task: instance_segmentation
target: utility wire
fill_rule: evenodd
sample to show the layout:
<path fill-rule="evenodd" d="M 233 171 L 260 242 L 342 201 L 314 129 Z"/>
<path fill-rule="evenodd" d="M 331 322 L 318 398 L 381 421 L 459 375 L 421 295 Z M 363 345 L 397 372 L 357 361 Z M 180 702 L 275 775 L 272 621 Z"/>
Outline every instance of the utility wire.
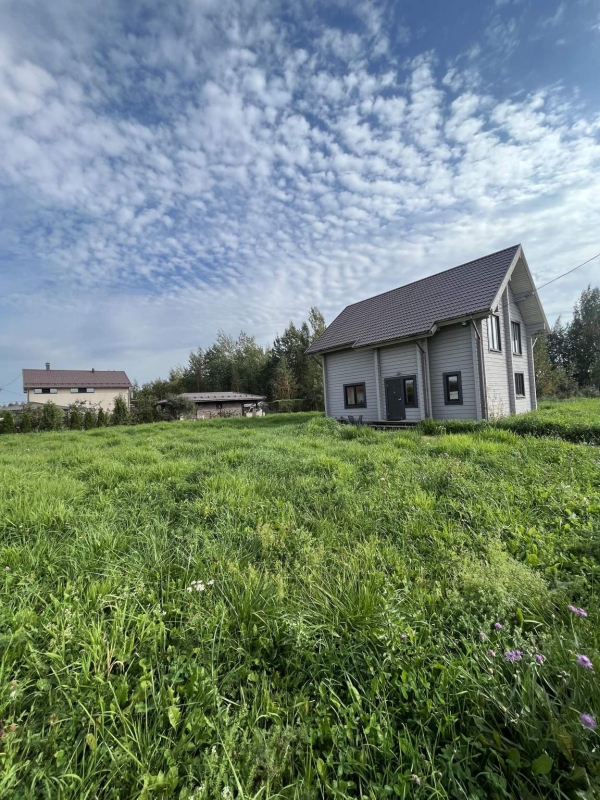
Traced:
<path fill-rule="evenodd" d="M 9 386 L 20 377 L 22 376 L 19 374 L 17 376 L 2 387 L 0 387 L 0 391 L 1 391 L 5 390 L 7 386 Z"/>
<path fill-rule="evenodd" d="M 584 266 L 594 260 L 600 257 L 600 253 L 597 254 L 581 264 L 549 281 L 541 286 L 537 287 L 537 291 L 549 285 Z"/>

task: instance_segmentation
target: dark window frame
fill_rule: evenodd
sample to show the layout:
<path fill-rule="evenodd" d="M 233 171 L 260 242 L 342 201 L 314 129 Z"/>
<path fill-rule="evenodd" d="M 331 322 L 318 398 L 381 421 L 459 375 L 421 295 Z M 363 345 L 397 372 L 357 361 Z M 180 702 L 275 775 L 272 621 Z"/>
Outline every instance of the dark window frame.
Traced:
<path fill-rule="evenodd" d="M 418 406 L 417 375 L 407 375 L 402 377 L 402 386 L 403 396 L 405 408 L 418 408 Z M 406 381 L 412 380 L 414 389 L 414 401 L 410 404 L 407 399 L 406 388 Z"/>
<path fill-rule="evenodd" d="M 525 388 L 525 376 L 524 372 L 514 372 L 514 376 L 515 396 L 520 399 L 526 397 Z M 518 375 L 522 382 L 523 392 L 521 393 L 518 392 L 518 384 L 517 377 Z"/>
<path fill-rule="evenodd" d="M 512 351 L 513 355 L 522 356 L 523 354 L 522 340 L 521 329 L 521 323 L 515 320 L 511 320 L 511 333 Z M 519 350 L 515 349 L 515 344 L 518 340 L 518 349 Z M 517 341 L 515 338 L 515 329 L 518 334 Z"/>
<path fill-rule="evenodd" d="M 443 373 L 443 384 L 445 405 L 463 405 L 462 376 L 461 371 L 456 370 Z M 448 378 L 453 376 L 457 376 L 459 398 L 456 400 L 450 399 L 449 395 Z"/>
<path fill-rule="evenodd" d="M 500 315 L 493 313 L 488 318 L 488 349 L 492 352 L 502 352 L 502 341 L 501 330 Z M 494 326 L 496 327 L 498 347 L 492 346 L 493 337 L 491 335 L 492 331 L 491 330 Z"/>
<path fill-rule="evenodd" d="M 359 382 L 346 384 L 343 385 L 344 401 L 344 408 L 346 409 L 367 408 L 366 384 L 363 380 L 363 382 Z M 348 404 L 347 388 L 355 388 L 355 396 L 357 387 L 362 387 L 363 395 L 364 399 L 364 403 L 360 404 Z"/>

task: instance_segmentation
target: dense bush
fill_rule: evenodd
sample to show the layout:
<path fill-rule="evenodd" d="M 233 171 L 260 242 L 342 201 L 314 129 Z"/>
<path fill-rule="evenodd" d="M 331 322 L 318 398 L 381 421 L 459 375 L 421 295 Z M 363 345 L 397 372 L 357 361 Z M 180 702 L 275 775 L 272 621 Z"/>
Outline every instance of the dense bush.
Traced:
<path fill-rule="evenodd" d="M 84 414 L 83 422 L 83 426 L 85 430 L 90 430 L 96 426 L 96 421 L 93 414 L 91 410 L 87 409 Z"/>
<path fill-rule="evenodd" d="M 3 418 L 0 424 L 0 433 L 5 434 L 15 434 L 15 428 L 14 417 L 10 411 L 6 411 L 4 412 L 0 411 Z"/>
<path fill-rule="evenodd" d="M 129 424 L 130 420 L 130 415 L 126 400 L 122 395 L 118 395 L 115 400 L 111 416 L 111 424 L 116 426 Z"/>
<path fill-rule="evenodd" d="M 102 407 L 98 408 L 97 421 L 97 427 L 101 428 L 102 427 L 106 427 L 107 423 L 107 416 Z"/>

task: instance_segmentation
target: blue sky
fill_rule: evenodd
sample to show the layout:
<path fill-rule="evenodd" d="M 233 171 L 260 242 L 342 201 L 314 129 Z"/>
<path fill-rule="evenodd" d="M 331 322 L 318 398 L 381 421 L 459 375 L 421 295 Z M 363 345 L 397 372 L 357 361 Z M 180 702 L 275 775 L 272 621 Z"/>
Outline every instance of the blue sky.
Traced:
<path fill-rule="evenodd" d="M 72 0 L 0 0 L 0 387 L 31 367 L 126 369 L 131 379 L 147 380 L 186 360 L 189 350 L 212 343 L 219 328 L 235 334 L 242 329 L 266 343 L 292 319 L 302 320 L 314 304 L 330 319 L 349 303 L 521 241 L 536 280 L 541 284 L 600 251 L 600 0 L 557 2 L 534 0 L 383 2 L 271 2 L 267 0 L 171 0 L 167 3 Z M 600 278 L 598 261 L 541 292 L 549 319 L 568 313 L 582 288 Z M 21 398 L 19 379 L 0 393 L 0 403 Z"/>

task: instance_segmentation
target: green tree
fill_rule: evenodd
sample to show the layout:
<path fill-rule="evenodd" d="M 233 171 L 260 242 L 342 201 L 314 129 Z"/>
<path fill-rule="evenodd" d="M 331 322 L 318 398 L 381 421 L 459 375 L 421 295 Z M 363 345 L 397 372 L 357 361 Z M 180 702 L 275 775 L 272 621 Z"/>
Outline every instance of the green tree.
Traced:
<path fill-rule="evenodd" d="M 100 407 L 98 411 L 96 423 L 98 428 L 107 426 L 107 417 L 102 407 Z"/>
<path fill-rule="evenodd" d="M 167 419 L 176 420 L 182 418 L 193 418 L 195 410 L 195 404 L 191 399 L 182 395 L 168 395 L 165 399 L 163 410 L 164 415 Z"/>
<path fill-rule="evenodd" d="M 19 429 L 21 433 L 28 433 L 32 432 L 32 423 L 30 414 L 26 410 L 22 415 L 20 421 L 20 427 Z"/>
<path fill-rule="evenodd" d="M 9 411 L 2 412 L 0 409 L 0 413 L 3 417 L 1 425 L 1 434 L 15 434 L 15 428 L 14 419 L 12 413 Z"/>
<path fill-rule="evenodd" d="M 273 395 L 276 400 L 290 400 L 295 398 L 297 390 L 297 385 L 292 371 L 289 364 L 286 356 L 282 354 L 276 367 L 273 388 Z"/>
<path fill-rule="evenodd" d="M 111 421 L 112 425 L 125 425 L 129 424 L 130 418 L 128 407 L 124 396 L 120 394 L 115 399 L 114 405 L 111 417 Z"/>
<path fill-rule="evenodd" d="M 93 413 L 89 409 L 85 411 L 83 422 L 83 426 L 85 430 L 89 430 L 95 427 L 96 425 Z"/>
<path fill-rule="evenodd" d="M 277 336 L 272 349 L 272 356 L 274 363 L 274 386 L 277 379 L 277 365 L 281 358 L 285 357 L 293 375 L 296 386 L 296 396 L 304 399 L 307 410 L 323 410 L 322 368 L 320 359 L 306 354 L 306 350 L 309 346 L 325 329 L 324 317 L 317 308 L 312 308 L 309 315 L 309 319 L 298 327 L 291 321 L 282 336 Z"/>
<path fill-rule="evenodd" d="M 72 405 L 69 410 L 69 428 L 72 430 L 81 430 L 82 426 L 82 419 L 81 412 L 78 405 Z"/>
<path fill-rule="evenodd" d="M 592 386 L 600 389 L 600 288 L 588 286 L 582 293 L 574 308 L 572 321 L 568 328 L 566 335 L 568 356 L 569 360 L 568 370 L 582 388 Z"/>
<path fill-rule="evenodd" d="M 49 402 L 45 403 L 42 411 L 41 430 L 50 431 L 60 430 L 63 425 L 64 412 L 50 400 Z"/>
<path fill-rule="evenodd" d="M 577 390 L 577 385 L 574 379 L 568 375 L 563 366 L 554 366 L 549 355 L 547 337 L 541 336 L 536 339 L 534 347 L 534 354 L 536 389 L 537 397 L 546 397 L 557 396 L 564 397 L 574 395 Z"/>

